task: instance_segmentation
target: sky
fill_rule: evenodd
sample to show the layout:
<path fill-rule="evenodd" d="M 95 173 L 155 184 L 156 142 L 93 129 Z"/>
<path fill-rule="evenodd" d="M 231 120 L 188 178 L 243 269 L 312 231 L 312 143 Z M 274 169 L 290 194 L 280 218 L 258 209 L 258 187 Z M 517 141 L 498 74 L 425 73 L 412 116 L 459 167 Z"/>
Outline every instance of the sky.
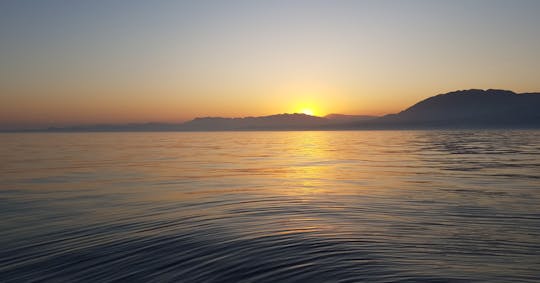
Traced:
<path fill-rule="evenodd" d="M 518 92 L 538 92 L 540 87 L 540 1 L 535 0 L 397 1 L 293 0 L 251 1 L 156 1 L 114 0 L 106 1 L 0 0 L 0 129 L 9 129 L 103 123 L 156 122 L 180 122 L 203 116 L 240 117 L 311 111 L 316 115 L 335 113 L 377 115 L 394 113 L 430 96 L 460 89 L 479 88 L 509 89 Z"/>

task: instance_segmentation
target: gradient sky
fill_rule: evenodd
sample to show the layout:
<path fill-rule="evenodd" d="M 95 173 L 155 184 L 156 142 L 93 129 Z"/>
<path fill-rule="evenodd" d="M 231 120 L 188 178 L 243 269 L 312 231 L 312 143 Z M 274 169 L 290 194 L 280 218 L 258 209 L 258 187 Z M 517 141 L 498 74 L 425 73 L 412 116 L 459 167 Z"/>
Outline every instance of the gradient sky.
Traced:
<path fill-rule="evenodd" d="M 242 116 L 297 112 L 309 107 L 318 115 L 333 113 L 360 114 L 383 114 L 396 112 L 432 95 L 460 89 L 477 88 L 498 88 L 524 92 L 540 91 L 540 1 L 500 1 L 494 0 L 438 1 L 434 0 L 418 1 L 329 1 L 200 1 L 49 1 L 5 0 L 0 2 L 0 129 L 57 125 L 158 121 L 179 122 L 198 116 Z"/>

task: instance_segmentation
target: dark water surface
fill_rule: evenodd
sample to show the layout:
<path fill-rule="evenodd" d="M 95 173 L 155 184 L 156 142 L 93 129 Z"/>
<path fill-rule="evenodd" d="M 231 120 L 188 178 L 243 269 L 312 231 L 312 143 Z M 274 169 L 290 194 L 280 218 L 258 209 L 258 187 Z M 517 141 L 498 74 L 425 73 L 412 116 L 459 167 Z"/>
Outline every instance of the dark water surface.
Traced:
<path fill-rule="evenodd" d="M 266 132 L 1 134 L 0 165 L 0 282 L 26 282 L 39 281 L 72 282 L 144 281 L 153 282 L 407 282 L 429 281 L 442 282 L 540 282 L 540 131 L 351 131 L 347 132 Z"/>

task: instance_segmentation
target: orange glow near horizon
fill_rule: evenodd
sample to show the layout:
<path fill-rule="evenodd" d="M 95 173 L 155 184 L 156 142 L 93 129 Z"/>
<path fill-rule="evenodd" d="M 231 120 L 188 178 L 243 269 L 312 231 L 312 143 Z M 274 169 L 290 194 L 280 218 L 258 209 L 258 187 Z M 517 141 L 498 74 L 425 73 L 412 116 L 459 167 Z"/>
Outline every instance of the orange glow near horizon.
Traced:
<path fill-rule="evenodd" d="M 312 110 L 307 108 L 303 108 L 305 109 L 302 109 L 300 113 L 306 114 L 307 115 L 314 116 L 315 114 L 316 113 Z"/>
<path fill-rule="evenodd" d="M 324 116 L 322 112 L 319 107 L 318 107 L 313 103 L 300 103 L 299 105 L 295 107 L 294 113 L 299 113 L 312 116 Z"/>
<path fill-rule="evenodd" d="M 315 1 L 260 1 L 256 5 L 250 1 L 165 1 L 157 3 L 119 0 L 124 4 L 106 4 L 83 0 L 68 6 L 56 1 L 32 5 L 19 1 L 3 1 L 0 31 L 0 130 L 7 129 L 93 124 L 113 124 L 154 122 L 177 123 L 200 117 L 236 117 L 263 116 L 286 113 L 302 113 L 321 117 L 330 114 L 367 115 L 378 116 L 397 113 L 431 96 L 463 89 L 506 89 L 519 93 L 539 91 L 540 42 L 538 34 L 540 1 L 525 1 L 509 4 L 486 5 L 480 1 L 446 1 L 434 4 L 429 1 Z"/>

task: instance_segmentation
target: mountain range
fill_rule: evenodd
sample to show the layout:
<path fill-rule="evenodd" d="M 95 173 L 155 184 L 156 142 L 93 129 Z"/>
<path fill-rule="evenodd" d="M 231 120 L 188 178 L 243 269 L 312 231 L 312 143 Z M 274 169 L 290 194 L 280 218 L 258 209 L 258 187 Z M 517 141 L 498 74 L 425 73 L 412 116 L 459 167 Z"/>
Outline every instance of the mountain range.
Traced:
<path fill-rule="evenodd" d="M 53 127 L 45 129 L 45 131 L 188 131 L 221 131 L 244 130 L 343 130 L 366 129 L 418 129 L 441 128 L 540 128 L 540 93 L 516 93 L 511 91 L 491 89 L 486 90 L 470 89 L 441 94 L 425 99 L 398 113 L 379 117 L 375 116 L 357 115 L 332 114 L 322 117 L 312 116 L 304 114 L 281 114 L 266 116 L 237 118 L 207 117 L 197 118 L 184 123 L 154 123 L 132 124 L 77 126 L 59 128 Z"/>
<path fill-rule="evenodd" d="M 396 114 L 387 115 L 376 120 L 377 125 L 397 127 L 446 127 L 457 128 L 486 127 L 490 128 L 511 127 L 540 127 L 540 93 L 524 93 L 518 94 L 511 91 L 491 89 L 487 90 L 471 89 L 472 90 L 457 91 L 430 97 Z"/>

